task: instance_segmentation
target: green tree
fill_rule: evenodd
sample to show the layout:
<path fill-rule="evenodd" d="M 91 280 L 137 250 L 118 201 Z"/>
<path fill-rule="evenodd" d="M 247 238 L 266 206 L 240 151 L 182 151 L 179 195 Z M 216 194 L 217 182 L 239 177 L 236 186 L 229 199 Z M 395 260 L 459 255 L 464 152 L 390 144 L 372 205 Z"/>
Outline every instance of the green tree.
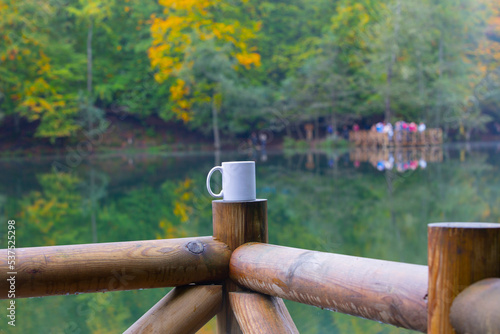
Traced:
<path fill-rule="evenodd" d="M 76 17 L 78 23 L 87 27 L 86 48 L 86 60 L 87 64 L 86 79 L 86 93 L 85 97 L 80 94 L 80 112 L 84 114 L 84 118 L 86 118 L 86 130 L 91 133 L 96 122 L 102 122 L 103 116 L 101 112 L 94 106 L 93 81 L 93 45 L 92 41 L 94 36 L 94 26 L 100 27 L 110 33 L 111 28 L 104 22 L 111 16 L 111 11 L 114 4 L 114 0 L 101 1 L 94 0 L 90 1 L 78 0 L 78 7 L 71 6 L 67 8 L 68 12 Z M 85 103 L 81 100 L 85 98 Z"/>
<path fill-rule="evenodd" d="M 161 6 L 152 0 L 144 1 L 134 0 L 109 2 L 105 20 L 100 23 L 96 22 L 95 28 L 99 32 L 93 35 L 93 94 L 96 106 L 102 109 L 106 109 L 107 114 L 132 115 L 141 120 L 153 114 L 157 114 L 166 121 L 172 119 L 174 115 L 168 104 L 168 86 L 159 84 L 155 81 L 148 57 L 148 49 L 151 45 L 150 24 L 153 16 L 161 12 Z M 85 46 L 86 34 L 79 33 L 80 46 Z M 79 52 L 85 52 L 84 48 L 80 47 Z"/>

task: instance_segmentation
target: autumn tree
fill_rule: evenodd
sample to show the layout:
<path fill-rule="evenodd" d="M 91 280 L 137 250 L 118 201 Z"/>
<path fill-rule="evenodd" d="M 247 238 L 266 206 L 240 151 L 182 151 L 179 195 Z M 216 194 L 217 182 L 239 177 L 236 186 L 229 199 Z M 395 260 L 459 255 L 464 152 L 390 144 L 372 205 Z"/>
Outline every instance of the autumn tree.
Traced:
<path fill-rule="evenodd" d="M 15 0 L 0 0 L 0 37 L 0 114 L 19 120 L 23 117 L 39 124 L 35 136 L 54 139 L 74 135 L 78 129 L 89 129 L 104 117 L 103 109 L 124 111 L 144 117 L 158 111 L 165 94 L 155 82 L 147 55 L 147 49 L 150 45 L 149 16 L 160 8 L 154 1 L 145 2 L 136 0 L 116 1 L 112 0 L 102 1 L 58 0 L 41 1 Z"/>
<path fill-rule="evenodd" d="M 214 137 L 214 144 L 216 149 L 220 148 L 220 143 L 217 119 L 224 93 L 222 82 L 229 71 L 240 71 L 260 65 L 260 56 L 251 43 L 259 26 L 258 22 L 246 22 L 244 14 L 245 1 L 238 2 L 239 6 L 232 3 L 215 0 L 203 1 L 187 1 L 163 0 L 159 3 L 165 7 L 163 14 L 165 18 L 153 17 L 151 32 L 153 40 L 149 53 L 152 66 L 157 69 L 156 80 L 161 83 L 168 80 L 170 84 L 170 100 L 172 109 L 177 117 L 187 123 L 191 121 L 198 116 L 201 106 L 210 106 L 212 117 L 212 126 Z M 195 55 L 200 52 L 215 58 L 219 55 L 225 64 L 215 61 L 225 70 L 208 71 L 195 73 L 194 67 L 199 64 L 200 59 Z M 204 80 L 194 80 L 200 73 Z M 208 54 L 204 51 L 211 49 Z"/>
<path fill-rule="evenodd" d="M 67 26 L 52 25 L 54 22 L 63 21 L 68 18 L 63 8 L 57 0 L 45 1 L 28 1 L 0 0 L 0 13 L 2 17 L 0 21 L 1 46 L 0 51 L 0 90 L 2 94 L 0 101 L 2 108 L 9 114 L 13 114 L 17 117 L 22 116 L 31 121 L 39 121 L 36 136 L 41 137 L 55 138 L 68 136 L 79 128 L 74 121 L 77 114 L 75 103 L 76 93 L 65 89 L 70 85 L 78 81 L 75 77 L 75 66 L 82 60 L 72 52 L 72 45 L 66 38 Z"/>

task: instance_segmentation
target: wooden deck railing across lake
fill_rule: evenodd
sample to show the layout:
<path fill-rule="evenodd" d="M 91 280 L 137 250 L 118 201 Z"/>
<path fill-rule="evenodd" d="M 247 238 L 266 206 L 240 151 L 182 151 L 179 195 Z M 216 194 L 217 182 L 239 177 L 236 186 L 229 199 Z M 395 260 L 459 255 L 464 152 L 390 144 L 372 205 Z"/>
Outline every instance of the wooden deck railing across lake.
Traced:
<path fill-rule="evenodd" d="M 368 147 L 392 147 L 390 146 L 401 147 L 427 146 L 440 145 L 443 143 L 443 131 L 439 128 L 434 129 L 429 129 L 422 131 L 412 132 L 404 130 L 394 132 L 392 136 L 385 132 L 380 132 L 369 130 L 349 131 L 349 141 L 353 143 L 357 146 Z"/>

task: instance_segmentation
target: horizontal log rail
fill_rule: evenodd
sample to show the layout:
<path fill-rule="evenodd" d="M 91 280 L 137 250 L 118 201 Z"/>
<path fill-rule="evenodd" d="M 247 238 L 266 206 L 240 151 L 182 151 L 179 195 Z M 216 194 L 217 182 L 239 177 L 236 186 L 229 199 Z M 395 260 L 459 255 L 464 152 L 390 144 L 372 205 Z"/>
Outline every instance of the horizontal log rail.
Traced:
<path fill-rule="evenodd" d="M 426 302 L 428 275 L 428 266 L 408 264 L 313 251 L 259 243 L 248 243 L 236 249 L 231 256 L 229 275 L 231 279 L 246 288 L 266 294 L 356 316 L 423 332 L 427 331 L 427 307 Z"/>
<path fill-rule="evenodd" d="M 175 239 L 57 246 L 25 248 L 16 248 L 16 275 L 11 275 L 7 260 L 7 250 L 0 250 L 0 299 L 6 299 L 11 277 L 15 276 L 15 298 L 33 297 L 70 294 L 168 287 L 185 285 L 191 283 L 222 281 L 228 276 L 228 265 L 231 253 L 226 244 L 209 237 Z"/>

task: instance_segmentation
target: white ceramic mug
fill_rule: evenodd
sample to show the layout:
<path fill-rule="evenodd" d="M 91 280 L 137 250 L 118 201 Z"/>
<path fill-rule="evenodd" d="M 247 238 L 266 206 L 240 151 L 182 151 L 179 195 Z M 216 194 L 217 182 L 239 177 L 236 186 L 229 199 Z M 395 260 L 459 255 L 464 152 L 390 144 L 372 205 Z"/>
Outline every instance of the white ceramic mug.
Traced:
<path fill-rule="evenodd" d="M 254 161 L 235 161 L 233 162 L 223 162 L 221 166 L 217 166 L 211 169 L 207 176 L 206 185 L 207 183 L 207 189 L 210 195 L 214 197 L 223 197 L 223 201 L 251 201 L 256 199 L 255 163 Z M 213 193 L 210 186 L 210 181 L 212 174 L 216 171 L 220 171 L 222 175 L 222 189 L 220 193 L 216 194 Z"/>

